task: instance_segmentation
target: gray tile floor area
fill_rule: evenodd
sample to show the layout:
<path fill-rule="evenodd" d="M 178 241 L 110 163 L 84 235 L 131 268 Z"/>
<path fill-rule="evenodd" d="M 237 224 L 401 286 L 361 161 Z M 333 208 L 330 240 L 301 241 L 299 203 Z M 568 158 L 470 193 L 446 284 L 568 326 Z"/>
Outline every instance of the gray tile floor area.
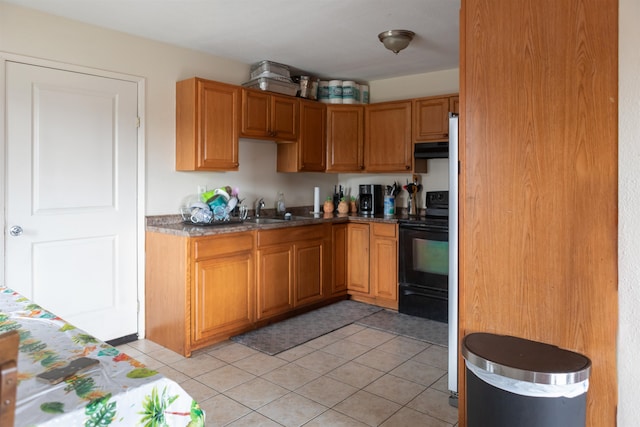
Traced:
<path fill-rule="evenodd" d="M 140 340 L 119 346 L 120 350 L 177 382 L 198 402 L 207 414 L 207 426 L 307 426 L 379 426 L 394 427 L 407 426 L 446 427 L 457 426 L 457 409 L 448 405 L 447 376 L 447 351 L 444 347 L 356 324 L 352 324 L 276 355 L 270 356 L 229 340 L 196 352 L 189 359 L 148 340 Z"/>

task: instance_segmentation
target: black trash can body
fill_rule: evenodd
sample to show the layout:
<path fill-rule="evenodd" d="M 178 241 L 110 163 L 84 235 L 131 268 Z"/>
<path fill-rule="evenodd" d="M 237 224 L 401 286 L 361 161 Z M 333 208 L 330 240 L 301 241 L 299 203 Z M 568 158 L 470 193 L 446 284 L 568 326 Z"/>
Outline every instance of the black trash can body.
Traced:
<path fill-rule="evenodd" d="M 467 427 L 584 427 L 586 423 L 586 400 L 591 362 L 587 357 L 555 346 L 514 337 L 482 333 L 466 335 L 461 349 L 466 362 L 466 407 Z"/>

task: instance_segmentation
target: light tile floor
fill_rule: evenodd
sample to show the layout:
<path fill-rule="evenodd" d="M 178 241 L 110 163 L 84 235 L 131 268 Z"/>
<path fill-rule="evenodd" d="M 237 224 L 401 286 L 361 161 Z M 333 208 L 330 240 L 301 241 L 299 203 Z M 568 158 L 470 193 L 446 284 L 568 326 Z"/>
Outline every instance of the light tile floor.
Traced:
<path fill-rule="evenodd" d="M 362 326 L 352 324 L 274 356 L 269 356 L 245 346 L 229 341 L 195 352 L 189 359 L 145 339 L 118 346 L 119 349 L 177 382 L 196 400 L 207 413 L 207 426 L 307 426 L 383 426 L 387 427 L 406 426 L 445 427 L 457 426 L 457 410 L 448 404 L 447 377 L 447 348 Z"/>

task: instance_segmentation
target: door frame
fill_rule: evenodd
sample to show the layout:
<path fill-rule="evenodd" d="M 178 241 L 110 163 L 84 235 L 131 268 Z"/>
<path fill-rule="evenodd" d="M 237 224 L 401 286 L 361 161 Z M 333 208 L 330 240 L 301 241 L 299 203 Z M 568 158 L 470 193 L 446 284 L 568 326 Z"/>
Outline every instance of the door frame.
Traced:
<path fill-rule="evenodd" d="M 137 85 L 137 106 L 139 122 L 137 137 L 137 151 L 138 159 L 137 163 L 136 208 L 136 276 L 138 309 L 137 316 L 137 330 L 139 338 L 143 338 L 145 334 L 145 309 L 144 305 L 145 285 L 144 279 L 145 265 L 145 189 L 146 185 L 145 156 L 146 138 L 145 121 L 145 99 L 146 81 L 144 77 L 93 68 L 37 58 L 0 51 L 0 198 L 5 208 L 0 210 L 0 222 L 4 231 L 0 237 L 0 285 L 12 287 L 10 283 L 6 283 L 5 256 L 7 226 L 6 221 L 6 161 L 7 146 L 6 117 L 6 62 L 14 62 L 56 69 L 64 71 L 80 73 L 132 82 Z"/>

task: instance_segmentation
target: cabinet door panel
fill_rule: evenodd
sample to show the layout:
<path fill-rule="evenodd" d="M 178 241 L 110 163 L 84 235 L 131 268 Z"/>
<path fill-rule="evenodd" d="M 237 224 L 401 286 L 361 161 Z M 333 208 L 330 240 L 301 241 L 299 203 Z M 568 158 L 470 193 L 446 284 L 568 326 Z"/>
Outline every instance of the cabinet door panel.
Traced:
<path fill-rule="evenodd" d="M 238 168 L 238 137 L 236 125 L 237 121 L 237 111 L 239 100 L 239 90 L 231 86 L 208 83 L 210 84 L 201 84 L 200 97 L 200 107 L 201 111 L 200 120 L 200 138 L 202 142 L 198 155 L 200 168 L 220 168 L 232 170 Z"/>
<path fill-rule="evenodd" d="M 297 141 L 299 133 L 298 130 L 299 114 L 298 112 L 299 102 L 296 98 L 271 95 L 271 125 L 270 129 L 271 133 L 277 141 Z"/>
<path fill-rule="evenodd" d="M 281 244 L 263 248 L 258 251 L 258 317 L 260 319 L 288 311 L 293 308 L 293 263 L 292 246 L 289 244 Z"/>
<path fill-rule="evenodd" d="M 365 109 L 365 133 L 364 154 L 365 168 L 367 172 L 407 172 L 412 169 L 413 149 L 411 134 L 411 101 L 403 101 L 368 105 Z"/>
<path fill-rule="evenodd" d="M 296 273 L 295 277 L 296 289 L 295 295 L 296 305 L 300 305 L 323 299 L 323 286 L 324 280 L 323 261 L 324 263 L 323 255 L 324 245 L 322 240 L 311 241 L 298 243 L 295 244 L 295 263 Z"/>
<path fill-rule="evenodd" d="M 450 101 L 449 97 L 443 97 L 441 98 L 435 98 L 417 99 L 413 101 L 413 112 L 414 116 L 413 139 L 416 142 L 424 141 L 443 140 L 448 139 L 448 114 L 450 110 Z"/>
<path fill-rule="evenodd" d="M 363 148 L 364 146 L 364 106 L 327 106 L 327 172 L 362 172 L 364 168 Z"/>
<path fill-rule="evenodd" d="M 374 237 L 372 241 L 371 260 L 371 280 L 373 285 L 374 297 L 381 298 L 393 301 L 397 301 L 398 297 L 398 277 L 397 266 L 398 246 L 397 239 L 391 238 Z"/>
<path fill-rule="evenodd" d="M 305 100 L 299 100 L 299 137 L 297 142 L 291 143 L 279 143 L 277 149 L 277 172 L 293 172 L 312 171 L 321 172 L 325 170 L 326 164 L 326 105 L 318 102 Z"/>
<path fill-rule="evenodd" d="M 369 278 L 369 224 L 348 224 L 347 228 L 348 248 L 348 265 L 347 269 L 348 279 L 348 287 L 349 291 L 353 291 L 368 295 L 370 291 Z"/>
<path fill-rule="evenodd" d="M 219 334 L 225 331 L 245 325 L 250 325 L 253 320 L 254 305 L 253 298 L 253 263 L 251 253 L 244 253 L 233 256 L 214 258 L 195 263 L 195 272 L 193 334 L 194 341 L 204 339 L 213 334 Z"/>
<path fill-rule="evenodd" d="M 270 129 L 270 95 L 257 91 L 242 89 L 242 102 L 241 135 L 247 137 L 265 137 L 269 135 Z"/>
<path fill-rule="evenodd" d="M 240 112 L 240 87 L 212 81 L 194 78 L 176 83 L 176 170 L 238 170 L 238 124 Z"/>
<path fill-rule="evenodd" d="M 324 171 L 326 167 L 326 105 L 312 101 L 300 101 L 300 123 L 301 127 L 300 132 L 300 171 Z"/>

